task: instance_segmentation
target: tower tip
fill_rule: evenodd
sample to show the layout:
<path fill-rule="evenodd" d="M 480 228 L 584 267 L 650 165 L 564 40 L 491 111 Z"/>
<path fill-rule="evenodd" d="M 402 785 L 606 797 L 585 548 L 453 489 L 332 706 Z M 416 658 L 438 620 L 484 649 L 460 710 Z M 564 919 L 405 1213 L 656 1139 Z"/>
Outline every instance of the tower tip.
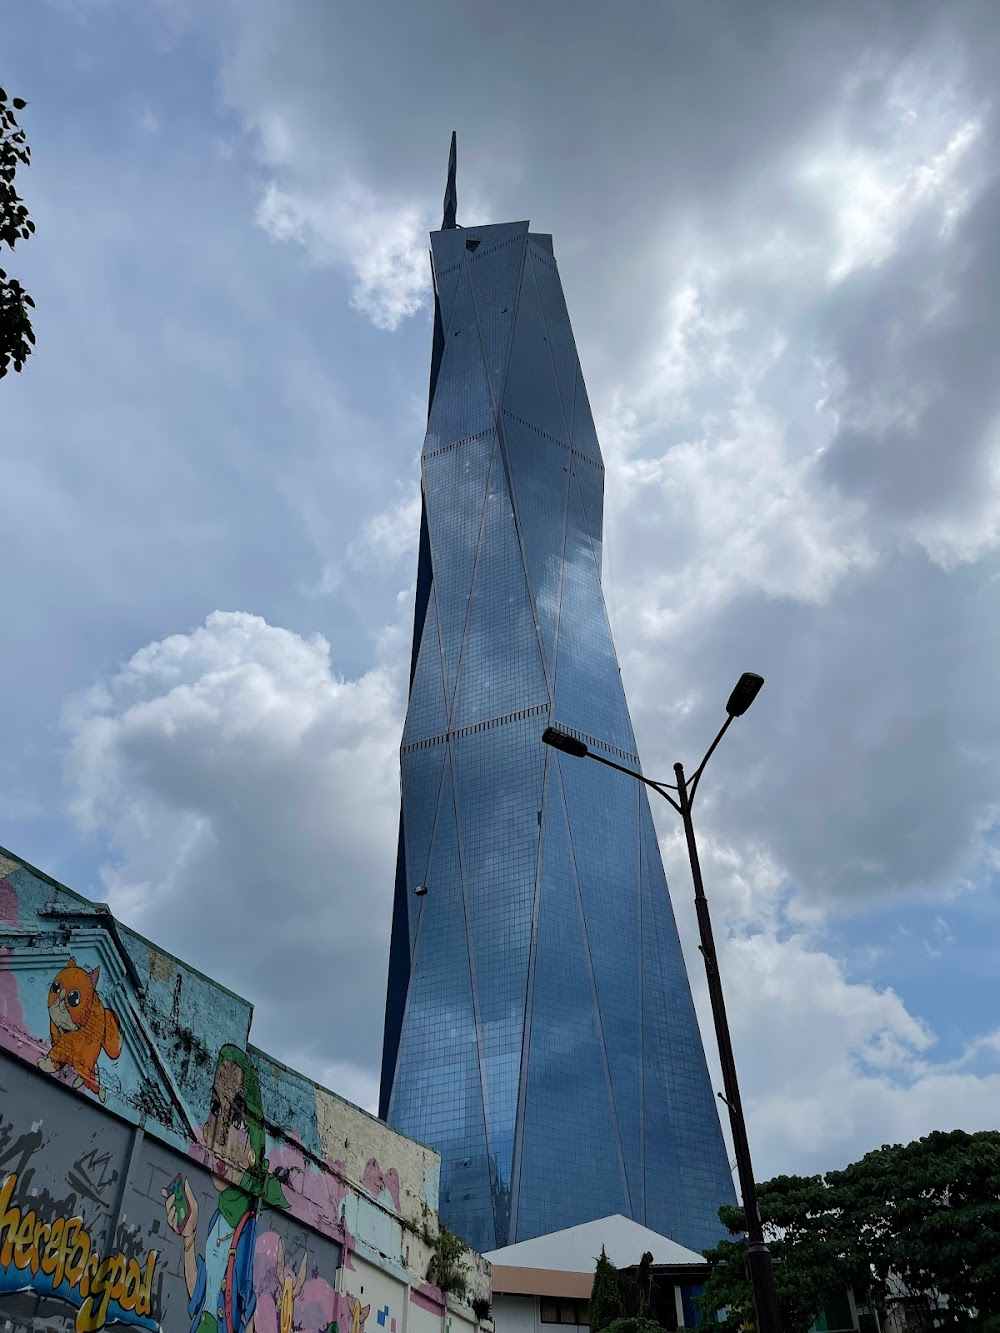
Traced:
<path fill-rule="evenodd" d="M 457 162 L 457 132 L 453 130 L 451 138 L 446 189 L 444 197 L 442 229 L 453 229 L 457 227 L 457 186 L 456 182 Z"/>

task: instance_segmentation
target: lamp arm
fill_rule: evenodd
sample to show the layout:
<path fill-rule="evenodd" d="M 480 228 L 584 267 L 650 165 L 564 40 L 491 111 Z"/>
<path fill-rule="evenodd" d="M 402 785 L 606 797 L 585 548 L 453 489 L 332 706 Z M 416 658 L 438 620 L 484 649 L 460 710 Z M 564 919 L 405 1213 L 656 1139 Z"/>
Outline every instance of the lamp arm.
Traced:
<path fill-rule="evenodd" d="M 587 757 L 632 777 L 636 779 L 654 790 L 670 803 L 678 813 L 681 813 L 681 808 L 677 801 L 668 793 L 667 788 L 676 789 L 673 785 L 659 782 L 650 779 L 635 770 L 627 768 L 588 750 Z"/>
<path fill-rule="evenodd" d="M 693 802 L 701 776 L 709 760 L 725 734 L 733 719 L 734 715 L 730 714 L 711 744 L 689 783 L 689 802 Z"/>

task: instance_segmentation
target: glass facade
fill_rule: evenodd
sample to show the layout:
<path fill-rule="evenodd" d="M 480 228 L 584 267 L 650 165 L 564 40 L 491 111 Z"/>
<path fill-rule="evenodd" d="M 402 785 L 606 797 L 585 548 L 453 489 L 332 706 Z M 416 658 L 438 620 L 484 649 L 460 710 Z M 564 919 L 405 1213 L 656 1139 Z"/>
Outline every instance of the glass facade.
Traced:
<path fill-rule="evenodd" d="M 392 1126 L 442 1152 L 440 1216 L 475 1248 L 486 1250 L 619 1212 L 698 1251 L 722 1236 L 717 1208 L 736 1199 L 644 787 L 600 765 L 566 757 L 540 744 L 549 723 L 577 732 L 602 753 L 630 765 L 639 765 L 601 589 L 602 461 L 551 242 L 524 223 L 447 229 L 431 235 L 436 296 L 430 403 L 422 466 L 423 503 L 409 703 L 401 750 L 402 807 L 385 1028 L 380 1113 Z"/>

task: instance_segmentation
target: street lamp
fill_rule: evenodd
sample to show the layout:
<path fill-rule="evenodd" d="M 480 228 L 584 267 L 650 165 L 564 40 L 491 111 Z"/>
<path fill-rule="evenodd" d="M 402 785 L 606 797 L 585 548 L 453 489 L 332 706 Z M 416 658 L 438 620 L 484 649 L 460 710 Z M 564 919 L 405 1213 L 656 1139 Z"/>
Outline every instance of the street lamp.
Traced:
<path fill-rule="evenodd" d="M 771 1256 L 765 1241 L 757 1201 L 756 1190 L 709 910 L 705 895 L 692 819 L 692 805 L 704 768 L 733 720 L 747 711 L 763 684 L 763 678 L 755 673 L 744 673 L 735 686 L 726 705 L 727 718 L 691 779 L 686 779 L 682 763 L 674 763 L 677 784 L 659 783 L 591 751 L 579 737 L 550 726 L 542 734 L 542 742 L 572 757 L 589 758 L 633 777 L 654 790 L 677 810 L 683 821 L 694 886 L 701 950 L 704 958 L 725 1091 L 720 1096 L 729 1112 L 748 1237 L 748 1266 L 753 1290 L 759 1333 L 782 1333 L 774 1286 Z"/>

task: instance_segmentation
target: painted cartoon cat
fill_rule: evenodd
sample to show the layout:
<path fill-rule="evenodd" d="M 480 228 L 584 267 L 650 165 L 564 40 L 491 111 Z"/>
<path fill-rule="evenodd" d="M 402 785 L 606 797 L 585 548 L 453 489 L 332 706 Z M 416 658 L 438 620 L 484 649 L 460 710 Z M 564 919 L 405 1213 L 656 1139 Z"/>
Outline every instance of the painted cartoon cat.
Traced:
<path fill-rule="evenodd" d="M 51 1047 L 48 1055 L 38 1060 L 38 1067 L 47 1072 L 54 1072 L 67 1066 L 75 1073 L 74 1087 L 85 1085 L 104 1102 L 107 1092 L 100 1083 L 97 1062 L 102 1050 L 114 1061 L 121 1052 L 121 1036 L 118 1017 L 104 1005 L 95 991 L 101 968 L 88 971 L 76 965 L 74 958 L 70 957 L 67 964 L 52 981 L 48 996 Z"/>

